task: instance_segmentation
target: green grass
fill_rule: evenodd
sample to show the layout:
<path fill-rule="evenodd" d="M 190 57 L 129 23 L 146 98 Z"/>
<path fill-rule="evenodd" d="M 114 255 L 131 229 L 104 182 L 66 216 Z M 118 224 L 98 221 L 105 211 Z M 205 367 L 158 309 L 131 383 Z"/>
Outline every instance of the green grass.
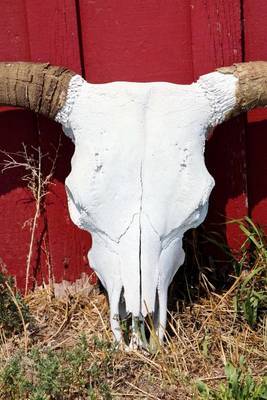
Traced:
<path fill-rule="evenodd" d="M 239 261 L 234 263 L 235 272 L 240 281 L 235 295 L 233 299 L 236 312 L 243 317 L 252 329 L 256 324 L 260 317 L 266 313 L 267 307 L 267 256 L 266 237 L 263 231 L 257 226 L 253 222 L 249 217 L 245 217 L 244 220 L 238 221 L 238 225 L 245 236 L 245 240 L 241 248 L 241 256 Z"/>
<path fill-rule="evenodd" d="M 246 367 L 243 356 L 239 359 L 239 364 L 236 368 L 230 361 L 225 365 L 225 374 L 226 382 L 219 385 L 216 389 L 210 388 L 208 385 L 201 381 L 196 382 L 199 394 L 199 399 L 204 400 L 267 400 L 267 377 L 262 378 L 259 382 L 256 382 L 252 375 L 252 373 L 250 369 Z"/>
<path fill-rule="evenodd" d="M 22 352 L 15 354 L 1 371 L 0 376 L 0 399 L 41 400 L 61 400 L 78 398 L 87 399 L 97 399 L 95 398 L 111 399 L 109 384 L 102 377 L 113 372 L 112 357 L 115 348 L 109 343 L 105 343 L 95 339 L 95 344 L 96 348 L 104 350 L 103 355 L 99 360 L 95 360 L 89 350 L 87 341 L 85 337 L 81 336 L 78 340 L 75 346 L 71 349 L 63 349 L 56 351 L 34 347 L 26 355 Z"/>
<path fill-rule="evenodd" d="M 23 325 L 29 324 L 32 320 L 30 316 L 29 310 L 21 295 L 15 290 L 14 285 L 14 280 L 12 277 L 8 276 L 1 272 L 0 273 L 0 328 L 2 333 L 7 337 L 11 335 L 20 333 L 23 329 Z"/>

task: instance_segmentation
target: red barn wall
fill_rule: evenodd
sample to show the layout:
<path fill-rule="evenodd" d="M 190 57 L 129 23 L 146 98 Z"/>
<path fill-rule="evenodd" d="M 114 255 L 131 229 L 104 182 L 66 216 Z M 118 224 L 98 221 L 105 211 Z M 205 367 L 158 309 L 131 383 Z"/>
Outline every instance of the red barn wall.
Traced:
<path fill-rule="evenodd" d="M 177 83 L 190 83 L 200 75 L 211 71 L 216 67 L 242 61 L 267 58 L 267 42 L 264 27 L 267 14 L 267 3 L 263 0 L 256 2 L 252 0 L 102 0 L 13 0 L 2 0 L 0 24 L 0 60 L 43 61 L 66 66 L 85 76 L 88 81 L 96 83 L 118 80 L 139 81 L 167 81 Z M 236 226 L 224 224 L 229 219 L 240 218 L 249 213 L 261 224 L 267 224 L 266 136 L 264 136 L 266 112 L 249 113 L 248 124 L 245 117 L 236 118 L 218 128 L 206 148 L 208 167 L 217 184 L 211 198 L 207 229 L 220 230 L 226 237 L 230 246 L 237 249 L 242 239 Z M 85 271 L 90 272 L 86 255 L 91 245 L 91 239 L 88 234 L 77 229 L 71 222 L 67 209 L 64 180 L 69 172 L 73 147 L 68 139 L 63 137 L 53 183 L 45 200 L 45 209 L 39 219 L 31 265 L 31 285 L 52 273 L 58 283 L 63 279 L 74 281 Z M 31 195 L 22 179 L 23 171 L 13 170 L 0 175 L 0 258 L 11 274 L 16 275 L 19 287 L 25 286 L 25 270 L 31 232 L 27 223 L 33 215 L 35 206 Z M 2 109 L 0 115 L 1 130 L 0 149 L 10 152 L 20 152 L 22 143 L 28 146 L 41 147 L 43 154 L 53 154 L 53 148 L 57 145 L 61 130 L 58 125 L 23 110 Z M 44 169 L 49 170 L 49 160 L 44 162 Z"/>

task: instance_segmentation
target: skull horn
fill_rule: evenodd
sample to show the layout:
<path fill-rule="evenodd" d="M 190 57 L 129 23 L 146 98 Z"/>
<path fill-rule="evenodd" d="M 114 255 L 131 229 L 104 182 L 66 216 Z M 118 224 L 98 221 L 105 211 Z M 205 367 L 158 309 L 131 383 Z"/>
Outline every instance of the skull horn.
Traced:
<path fill-rule="evenodd" d="M 257 107 L 263 107 L 267 105 L 267 62 L 261 61 L 240 63 L 227 67 L 222 67 L 211 73 L 200 76 L 197 83 L 201 88 L 205 95 L 209 100 L 212 112 L 210 119 L 210 127 L 213 127 L 243 112 L 248 111 Z"/>
<path fill-rule="evenodd" d="M 54 120 L 59 111 L 65 104 L 70 81 L 72 77 L 76 75 L 75 72 L 63 67 L 53 66 L 48 63 L 10 62 L 0 62 L 0 105 L 6 105 L 24 107 Z M 235 92 L 236 102 L 232 110 L 225 114 L 223 120 L 229 119 L 233 116 L 251 109 L 267 105 L 267 62 L 258 61 L 253 62 L 234 64 L 232 66 L 219 68 L 217 72 L 221 74 L 231 75 L 237 79 L 236 90 Z M 204 82 L 211 74 L 201 76 L 199 82 Z"/>
<path fill-rule="evenodd" d="M 267 105 L 267 62 L 261 61 L 251 62 L 235 64 L 229 67 L 223 67 L 218 69 L 217 71 L 224 74 L 231 74 L 237 78 L 238 80 L 236 88 L 236 104 L 232 112 L 228 118 L 234 115 L 236 115 L 242 112 L 245 112 L 257 107 L 263 107 Z"/>
<path fill-rule="evenodd" d="M 0 105 L 4 105 L 17 106 L 29 109 L 37 113 L 39 113 L 51 119 L 55 119 L 58 112 L 65 104 L 70 80 L 76 74 L 64 67 L 53 66 L 48 63 L 12 62 L 0 62 Z"/>

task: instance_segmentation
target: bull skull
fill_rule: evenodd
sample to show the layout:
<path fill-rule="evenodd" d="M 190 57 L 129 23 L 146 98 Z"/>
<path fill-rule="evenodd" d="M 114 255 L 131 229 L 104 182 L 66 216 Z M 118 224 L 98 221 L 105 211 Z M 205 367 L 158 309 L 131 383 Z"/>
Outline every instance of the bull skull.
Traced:
<path fill-rule="evenodd" d="M 118 82 L 103 84 L 91 84 L 69 70 L 44 64 L 18 63 L 0 63 L 0 104 L 22 106 L 52 118 L 61 123 L 64 131 L 75 143 L 75 152 L 72 159 L 72 171 L 65 181 L 70 214 L 75 224 L 92 234 L 93 244 L 90 254 L 90 263 L 106 289 L 109 297 L 111 326 L 116 340 L 121 342 L 122 336 L 120 320 L 130 315 L 132 319 L 132 338 L 131 345 L 142 344 L 137 328 L 150 313 L 159 338 L 163 339 L 166 322 L 168 286 L 177 270 L 184 262 L 183 235 L 188 229 L 198 226 L 204 219 L 207 213 L 209 196 L 215 182 L 205 167 L 204 146 L 208 131 L 231 116 L 258 106 L 267 104 L 267 62 L 252 62 L 221 69 L 200 77 L 198 81 L 190 85 L 178 85 L 164 82 L 142 83 Z"/>

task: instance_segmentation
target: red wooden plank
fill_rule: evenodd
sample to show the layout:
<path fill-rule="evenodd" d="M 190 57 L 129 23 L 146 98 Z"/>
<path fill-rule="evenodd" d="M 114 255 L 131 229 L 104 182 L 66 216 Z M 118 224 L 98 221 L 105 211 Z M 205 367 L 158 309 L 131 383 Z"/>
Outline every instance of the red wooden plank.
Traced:
<path fill-rule="evenodd" d="M 27 25 L 25 15 L 25 4 L 23 0 L 18 0 L 15 2 L 11 2 L 8 0 L 2 0 L 1 3 L 0 34 L 0 60 L 7 61 L 5 60 L 14 61 L 21 59 L 29 60 L 30 56 L 30 52 L 29 45 L 27 38 Z"/>
<path fill-rule="evenodd" d="M 59 1 L 19 0 L 15 2 L 3 1 L 1 7 L 0 60 L 19 60 L 46 61 L 60 65 L 64 65 L 78 72 L 81 71 L 75 2 L 65 1 Z M 70 222 L 64 188 L 64 180 L 70 168 L 70 159 L 73 151 L 73 147 L 68 139 L 63 139 L 64 144 L 60 152 L 60 160 L 56 170 L 55 181 L 46 204 L 46 212 L 38 223 L 38 234 L 36 238 L 33 258 L 32 269 L 39 263 L 35 276 L 39 283 L 47 274 L 47 263 L 48 259 L 57 282 L 63 279 L 72 280 L 78 278 L 82 272 L 86 271 L 90 273 L 86 256 L 92 241 L 87 233 L 80 231 Z M 25 280 L 25 266 L 29 241 L 29 231 L 21 228 L 24 222 L 33 216 L 34 209 L 31 196 L 25 188 L 21 189 L 21 175 L 16 175 L 12 170 L 9 174 L 1 176 L 3 190 L 0 197 L 1 213 L 1 241 L 0 256 L 6 264 L 10 272 L 17 274 L 19 287 L 23 287 Z M 14 111 L 10 113 L 2 113 L 1 118 L 2 133 L 0 147 L 10 151 L 20 151 L 22 140 L 29 145 L 41 145 L 43 153 L 51 151 L 51 147 L 56 145 L 60 129 L 57 124 L 39 119 L 40 137 L 37 133 L 37 121 L 35 115 L 19 111 Z M 10 234 L 14 239 L 10 243 Z M 44 166 L 49 169 L 49 163 Z"/>
<path fill-rule="evenodd" d="M 207 166 L 216 181 L 216 185 L 211 197 L 207 226 L 208 230 L 219 230 L 226 238 L 230 247 L 238 249 L 243 240 L 238 227 L 231 224 L 225 225 L 226 221 L 243 217 L 247 214 L 246 160 L 245 155 L 246 145 L 243 118 L 236 119 L 224 124 L 216 129 L 212 138 L 207 145 Z M 241 6 L 239 0 L 224 1 L 218 0 L 191 0 L 192 49 L 193 53 L 194 75 L 195 79 L 202 74 L 209 72 L 220 66 L 242 61 L 241 32 Z"/>
<path fill-rule="evenodd" d="M 248 114 L 247 136 L 248 183 L 249 205 L 250 214 L 254 220 L 267 228 L 267 137 L 267 109 L 263 109 L 253 111 Z M 267 35 L 265 27 L 267 18 L 267 4 L 265 0 L 258 0 L 257 2 L 250 0 L 244 0 L 244 7 L 245 56 L 246 61 L 261 60 L 267 60 Z"/>
<path fill-rule="evenodd" d="M 74 149 L 69 139 L 62 137 L 62 145 L 60 149 L 54 183 L 50 188 L 50 193 L 47 199 L 46 208 L 48 223 L 49 250 L 54 276 L 57 282 L 63 279 L 72 281 L 78 278 L 82 272 L 92 273 L 88 266 L 87 253 L 92 244 L 90 235 L 74 226 L 70 219 L 67 207 L 66 195 L 64 185 L 65 178 L 70 171 L 70 162 Z M 81 74 L 81 65 L 75 2 L 67 0 L 51 0 L 44 2 L 40 0 L 27 0 L 27 18 L 29 22 L 29 36 L 31 56 L 33 60 L 48 61 L 54 64 L 66 66 Z M 39 117 L 40 124 L 42 149 L 44 153 L 51 152 L 51 148 L 56 147 L 58 143 L 59 128 L 56 124 Z"/>
<path fill-rule="evenodd" d="M 191 16 L 192 38 L 192 47 L 194 71 L 194 79 L 198 78 L 198 76 L 211 71 L 220 66 L 225 65 L 230 65 L 234 62 L 239 62 L 242 60 L 241 37 L 241 23 L 240 0 L 229 0 L 225 1 L 217 0 L 191 0 Z"/>
<path fill-rule="evenodd" d="M 67 204 L 66 193 L 64 184 L 66 176 L 70 173 L 71 159 L 74 149 L 74 147 L 70 140 L 61 134 L 61 145 L 56 164 L 56 168 L 53 181 L 49 188 L 49 193 L 46 199 L 46 213 L 48 220 L 49 251 L 53 274 L 56 282 L 60 282 L 62 279 L 72 281 L 80 277 L 81 273 L 85 272 L 90 275 L 92 272 L 89 268 L 88 259 L 87 255 L 92 243 L 91 237 L 88 233 L 77 228 L 70 219 Z M 55 150 L 58 145 L 61 128 L 51 121 L 41 119 L 40 124 L 42 147 L 44 154 L 50 153 L 52 160 L 56 152 Z M 52 163 L 47 163 L 46 167 L 48 174 Z"/>
<path fill-rule="evenodd" d="M 80 4 L 82 40 L 86 75 L 87 80 L 97 83 L 120 80 L 137 81 L 164 81 L 184 83 L 189 83 L 192 78 L 191 32 L 190 23 L 190 9 L 187 1 L 176 0 L 166 1 L 147 0 L 144 2 L 136 0 L 130 1 L 97 0 L 81 0 Z"/>
<path fill-rule="evenodd" d="M 26 171 L 22 169 L 14 169 L 0 174 L 0 224 L 1 228 L 0 233 L 0 255 L 1 261 L 10 273 L 16 276 L 18 287 L 25 288 L 26 263 L 29 247 L 31 235 L 30 223 L 35 213 L 35 203 L 31 194 L 26 187 L 26 182 L 21 178 L 25 175 Z M 21 151 L 23 142 L 30 150 L 32 145 L 37 145 L 36 128 L 36 122 L 33 114 L 17 110 L 0 113 L 0 123 L 1 127 L 0 144 L 0 149 L 9 152 L 16 153 Z M 38 252 L 38 248 L 37 244 L 42 234 L 44 226 L 43 222 L 43 218 L 39 218 L 38 227 L 35 238 L 30 271 L 32 278 L 41 262 L 42 255 Z M 1 164 L 7 157 L 0 153 L 0 160 Z M 31 278 L 30 283 L 34 283 Z"/>
<path fill-rule="evenodd" d="M 79 46 L 75 1 L 65 0 L 25 0 L 25 6 L 28 31 L 28 36 L 31 59 L 38 62 L 49 62 L 56 65 L 63 65 L 73 70 L 78 73 L 81 73 L 81 64 Z"/>
<path fill-rule="evenodd" d="M 1 232 L 0 249 L 0 256 L 3 262 L 10 273 L 16 275 L 18 286 L 24 289 L 25 285 L 26 262 L 29 250 L 30 237 L 31 237 L 30 225 L 26 223 L 34 216 L 35 207 L 33 199 L 31 194 L 25 185 L 21 178 L 26 172 L 22 170 L 11 170 L 0 175 L 0 206 L 1 210 L 0 217 Z M 30 52 L 27 34 L 27 24 L 26 19 L 25 4 L 23 0 L 19 0 L 15 2 L 4 1 L 1 3 L 0 36 L 0 60 L 30 60 Z M 22 142 L 29 148 L 32 145 L 37 147 L 38 141 L 36 133 L 36 121 L 34 115 L 21 110 L 15 110 L 0 113 L 1 127 L 0 149 L 10 152 L 17 152 L 22 150 Z M 42 262 L 42 256 L 38 251 L 37 243 L 42 233 L 44 225 L 42 216 L 38 222 L 38 226 L 35 238 L 30 272 L 32 277 L 36 270 L 36 266 Z M 2 153 L 0 157 L 2 162 L 6 158 Z"/>

